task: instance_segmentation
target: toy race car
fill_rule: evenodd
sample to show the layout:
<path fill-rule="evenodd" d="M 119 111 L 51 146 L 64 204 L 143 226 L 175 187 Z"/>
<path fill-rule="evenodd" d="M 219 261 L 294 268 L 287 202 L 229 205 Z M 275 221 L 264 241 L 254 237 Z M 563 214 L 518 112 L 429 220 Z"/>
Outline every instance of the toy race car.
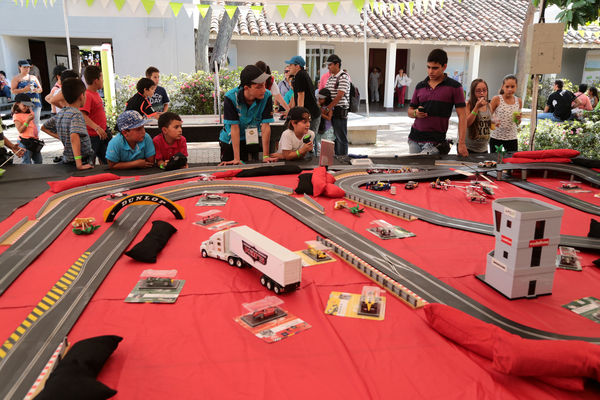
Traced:
<path fill-rule="evenodd" d="M 109 196 L 110 199 L 116 199 L 124 197 L 126 197 L 128 194 L 124 192 L 114 192 L 116 193 L 111 193 Z"/>
<path fill-rule="evenodd" d="M 407 183 L 406 181 L 405 188 L 407 190 L 412 190 L 418 187 L 418 182 L 414 181 L 408 181 Z"/>
<path fill-rule="evenodd" d="M 439 178 L 437 178 L 436 181 L 431 182 L 430 185 L 432 188 L 440 190 L 448 190 L 449 186 L 451 185 L 451 181 L 449 179 L 443 180 Z"/>
<path fill-rule="evenodd" d="M 271 317 L 275 315 L 277 311 L 277 307 L 273 306 L 272 306 L 257 310 L 252 313 L 252 316 L 254 319 L 263 320 L 267 318 Z"/>
<path fill-rule="evenodd" d="M 498 162 L 490 160 L 486 160 L 478 163 L 478 167 L 483 168 L 492 168 L 496 167 L 497 163 Z"/>
<path fill-rule="evenodd" d="M 580 182 L 570 181 L 564 181 L 566 182 L 561 182 L 561 188 L 567 190 L 571 190 L 578 189 L 581 187 L 577 184 Z"/>
<path fill-rule="evenodd" d="M 376 287 L 364 287 L 363 292 L 360 299 L 360 309 L 359 313 L 368 315 L 373 316 L 379 316 L 381 303 L 380 290 Z"/>
<path fill-rule="evenodd" d="M 391 186 L 392 185 L 388 182 L 384 182 L 379 181 L 375 182 L 368 182 L 366 185 L 366 189 L 374 190 L 377 191 L 381 191 L 390 190 Z"/>
<path fill-rule="evenodd" d="M 154 288 L 168 288 L 173 287 L 173 279 L 167 278 L 149 277 L 145 279 L 144 284 L 145 287 Z"/>

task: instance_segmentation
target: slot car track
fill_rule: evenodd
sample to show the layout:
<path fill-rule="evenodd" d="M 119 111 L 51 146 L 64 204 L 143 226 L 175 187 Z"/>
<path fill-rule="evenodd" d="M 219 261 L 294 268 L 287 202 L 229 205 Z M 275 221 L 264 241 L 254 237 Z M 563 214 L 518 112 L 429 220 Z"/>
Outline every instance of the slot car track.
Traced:
<path fill-rule="evenodd" d="M 269 201 L 320 234 L 358 255 L 374 267 L 420 295 L 424 300 L 450 305 L 484 321 L 492 323 L 510 332 L 527 338 L 542 339 L 583 340 L 600 345 L 600 338 L 572 336 L 552 333 L 525 326 L 503 317 L 412 264 L 375 244 L 366 238 L 327 217 L 300 199 L 289 196 L 290 189 L 262 183 L 246 181 L 205 181 L 167 187 L 154 191 L 173 200 L 199 195 L 202 191 L 211 189 L 247 195 Z M 129 207 L 88 250 L 91 254 L 82 267 L 80 273 L 61 299 L 40 317 L 13 345 L 10 352 L 0 361 L 0 398 L 23 398 L 53 352 L 70 330 L 101 283 L 123 252 L 152 214 L 156 206 Z M 7 261 L 16 255 L 27 256 L 30 260 L 21 271 L 49 245 L 87 203 L 95 198 L 113 192 L 115 188 L 123 189 L 123 182 L 115 181 L 114 185 L 108 185 L 65 200 L 41 219 L 39 223 L 12 246 L 28 241 L 30 236 L 41 235 L 42 239 L 38 248 L 25 253 L 26 245 L 6 256 L 10 249 L 0 255 L 0 271 L 4 271 Z M 195 176 L 208 170 L 188 170 L 183 173 L 160 174 L 128 184 L 126 190 Z M 433 176 L 451 176 L 453 172 L 429 171 L 425 174 L 420 173 L 388 175 L 380 176 L 392 180 L 426 179 Z M 361 175 L 342 179 L 338 181 L 363 195 L 371 193 L 358 189 L 359 183 L 353 180 L 373 180 L 381 175 Z M 42 230 L 51 228 L 53 232 L 50 236 Z M 373 195 L 374 200 L 384 200 L 383 196 Z"/>
<path fill-rule="evenodd" d="M 493 236 L 493 226 L 490 224 L 455 218 L 420 207 L 382 196 L 376 193 L 360 189 L 360 187 L 370 181 L 378 180 L 399 181 L 418 180 L 423 179 L 423 175 L 419 173 L 404 173 L 402 174 L 364 174 L 341 177 L 336 181 L 337 185 L 346 191 L 346 197 L 367 205 L 375 205 L 380 209 L 395 210 L 399 212 L 413 215 L 426 222 L 440 226 Z M 566 246 L 582 249 L 600 250 L 600 239 L 569 235 L 561 235 L 560 244 Z M 569 199 L 564 199 L 567 205 L 575 204 L 575 200 L 583 202 L 568 195 Z M 446 177 L 452 174 L 439 174 L 434 176 Z M 431 170 L 426 176 L 431 179 Z"/>

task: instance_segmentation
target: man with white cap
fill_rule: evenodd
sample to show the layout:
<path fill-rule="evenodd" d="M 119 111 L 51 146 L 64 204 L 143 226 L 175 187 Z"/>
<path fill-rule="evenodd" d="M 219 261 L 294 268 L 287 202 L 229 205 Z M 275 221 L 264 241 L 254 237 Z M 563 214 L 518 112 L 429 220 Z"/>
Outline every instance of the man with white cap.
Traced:
<path fill-rule="evenodd" d="M 270 76 L 254 65 L 248 65 L 240 72 L 240 86 L 230 90 L 225 94 L 224 105 L 224 126 L 220 134 L 221 161 L 220 165 L 236 165 L 248 160 L 248 154 L 257 154 L 259 150 L 259 137 L 262 141 L 263 157 L 263 162 L 275 161 L 278 159 L 270 157 L 269 149 L 271 129 L 269 123 L 274 122 L 273 115 L 273 104 L 271 92 L 266 89 L 265 83 Z"/>
<path fill-rule="evenodd" d="M 106 158 L 110 169 L 121 169 L 148 168 L 154 166 L 155 156 L 155 150 L 152 139 L 145 131 L 144 126 L 148 121 L 148 119 L 143 118 L 141 114 L 134 110 L 127 110 L 118 116 L 117 120 L 117 124 L 120 134 L 114 136 L 108 144 L 106 152 Z"/>

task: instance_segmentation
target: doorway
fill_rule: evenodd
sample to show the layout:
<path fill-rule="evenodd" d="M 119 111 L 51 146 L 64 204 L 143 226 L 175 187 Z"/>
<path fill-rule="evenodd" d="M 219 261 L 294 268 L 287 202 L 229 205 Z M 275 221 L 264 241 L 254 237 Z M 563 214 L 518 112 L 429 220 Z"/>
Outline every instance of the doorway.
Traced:
<path fill-rule="evenodd" d="M 403 69 L 408 76 L 408 49 L 396 49 L 396 61 L 394 75 L 395 76 L 397 75 L 399 70 Z M 404 93 L 397 91 L 394 87 L 396 97 L 395 101 L 400 105 L 404 106 L 406 103 L 406 98 L 408 94 L 408 90 L 404 89 Z M 402 95 L 405 99 L 399 99 Z"/>
<path fill-rule="evenodd" d="M 50 90 L 50 83 L 46 50 L 46 46 L 44 41 L 33 40 L 29 40 L 29 50 L 31 62 L 36 66 L 37 66 L 40 72 L 41 82 L 42 87 L 43 91 L 41 95 L 43 109 L 49 108 L 49 104 L 45 102 L 44 98 L 49 94 Z"/>
<path fill-rule="evenodd" d="M 367 86 L 369 91 L 369 96 L 368 98 L 371 103 L 383 104 L 384 86 L 386 70 L 386 49 L 369 49 L 369 70 Z M 379 77 L 376 82 L 373 74 L 375 68 L 379 69 Z"/>

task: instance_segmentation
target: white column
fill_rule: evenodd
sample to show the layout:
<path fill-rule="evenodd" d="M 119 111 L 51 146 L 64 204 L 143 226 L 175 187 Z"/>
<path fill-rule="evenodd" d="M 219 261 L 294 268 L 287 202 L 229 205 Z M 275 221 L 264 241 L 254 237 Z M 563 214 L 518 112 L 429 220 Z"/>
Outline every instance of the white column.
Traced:
<path fill-rule="evenodd" d="M 386 75 L 384 79 L 384 108 L 389 109 L 393 109 L 394 105 L 394 97 L 395 93 L 394 88 L 394 83 L 396 71 L 395 72 L 396 60 L 396 52 L 397 46 L 395 42 L 387 44 L 386 59 Z"/>
<path fill-rule="evenodd" d="M 470 86 L 469 86 L 471 82 L 475 79 L 479 77 L 479 67 L 480 61 L 481 45 L 473 45 L 469 47 L 469 70 L 468 79 L 465 79 L 465 82 L 463 82 L 463 86 L 468 90 Z"/>
<path fill-rule="evenodd" d="M 297 44 L 297 55 L 299 55 L 306 59 L 306 40 L 302 39 L 298 39 Z"/>

